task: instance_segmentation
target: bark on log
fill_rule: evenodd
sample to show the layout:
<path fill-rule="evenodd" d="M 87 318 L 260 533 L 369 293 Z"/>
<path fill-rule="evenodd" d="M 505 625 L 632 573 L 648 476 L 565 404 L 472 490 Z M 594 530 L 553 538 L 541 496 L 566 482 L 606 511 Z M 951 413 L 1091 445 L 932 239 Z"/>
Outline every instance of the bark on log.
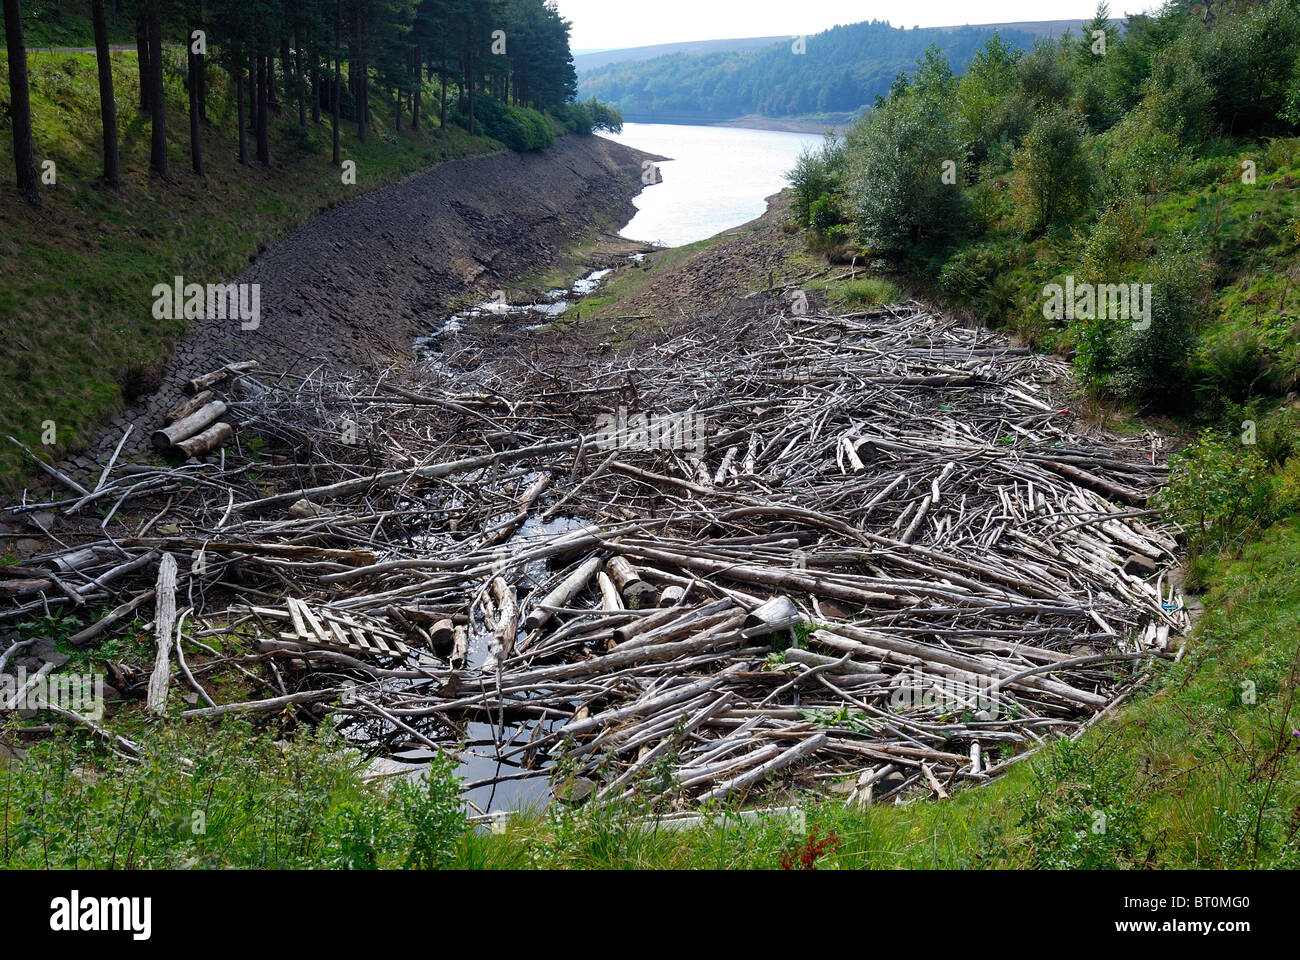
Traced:
<path fill-rule="evenodd" d="M 217 370 L 204 374 L 189 381 L 184 386 L 185 393 L 196 394 L 210 387 L 227 379 L 234 374 L 256 369 L 258 365 L 258 361 L 246 361 L 230 364 Z"/>
<path fill-rule="evenodd" d="M 173 449 L 179 454 L 189 457 L 195 457 L 210 452 L 219 448 L 229 441 L 233 434 L 233 429 L 229 423 L 219 422 L 210 427 L 206 430 L 176 444 Z"/>
<path fill-rule="evenodd" d="M 151 439 L 154 447 L 159 450 L 168 450 L 183 441 L 205 430 L 220 419 L 228 411 L 224 401 L 214 400 L 188 416 L 154 432 Z"/>
<path fill-rule="evenodd" d="M 167 424 L 172 424 L 193 414 L 216 398 L 212 390 L 206 390 L 183 401 L 165 415 L 164 420 Z"/>
<path fill-rule="evenodd" d="M 637 610 L 655 605 L 656 591 L 654 587 L 644 581 L 637 570 L 631 563 L 621 556 L 613 556 L 606 562 L 605 569 L 619 590 L 628 609 Z"/>
<path fill-rule="evenodd" d="M 525 631 L 531 633 L 549 621 L 553 615 L 553 611 L 545 608 L 557 608 L 566 606 L 587 584 L 595 574 L 601 565 L 599 557 L 592 557 L 567 577 L 541 601 L 538 607 L 529 614 L 525 621 Z"/>

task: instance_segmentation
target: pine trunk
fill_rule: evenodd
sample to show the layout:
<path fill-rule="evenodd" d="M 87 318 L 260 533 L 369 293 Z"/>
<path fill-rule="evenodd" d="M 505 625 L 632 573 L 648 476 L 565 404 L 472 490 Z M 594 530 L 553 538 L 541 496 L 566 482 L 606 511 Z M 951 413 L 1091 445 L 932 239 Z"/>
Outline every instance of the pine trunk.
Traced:
<path fill-rule="evenodd" d="M 164 180 L 169 179 L 167 156 L 166 121 L 162 71 L 162 36 L 161 13 L 156 2 L 149 5 L 147 16 L 150 59 L 150 73 L 149 95 L 151 122 L 151 171 Z"/>
<path fill-rule="evenodd" d="M 42 205 L 35 161 L 30 109 L 30 98 L 25 45 L 19 0 L 4 0 L 4 11 L 11 101 L 10 110 L 12 123 L 17 185 L 25 201 L 39 209 Z"/>
<path fill-rule="evenodd" d="M 335 38 L 335 54 L 332 87 L 332 128 L 333 164 L 337 167 L 341 165 L 340 141 L 341 82 L 341 53 L 342 13 L 342 0 L 336 0 Z"/>
<path fill-rule="evenodd" d="M 187 43 L 189 101 L 190 141 L 193 172 L 200 178 L 206 178 L 203 158 L 201 129 L 202 99 L 201 93 L 203 68 L 203 57 L 194 51 L 193 35 L 195 30 L 199 29 L 196 23 L 192 22 Z"/>
<path fill-rule="evenodd" d="M 114 190 L 120 190 L 121 184 L 115 98 L 104 4 L 103 0 L 92 0 L 92 18 L 98 70 L 98 79 L 103 137 L 103 174 L 105 184 Z"/>
<path fill-rule="evenodd" d="M 137 13 L 135 23 L 140 109 L 142 113 L 148 113 L 150 109 L 149 101 L 150 81 L 151 70 L 150 65 L 150 52 L 147 11 L 142 7 Z"/>

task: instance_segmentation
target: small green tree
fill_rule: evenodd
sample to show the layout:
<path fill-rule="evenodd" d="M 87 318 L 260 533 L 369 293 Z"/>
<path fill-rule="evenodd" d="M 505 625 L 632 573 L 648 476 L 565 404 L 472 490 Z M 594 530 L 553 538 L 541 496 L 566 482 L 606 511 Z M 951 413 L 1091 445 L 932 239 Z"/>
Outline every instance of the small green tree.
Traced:
<path fill-rule="evenodd" d="M 951 97 L 925 97 L 915 87 L 908 93 L 881 106 L 854 132 L 850 148 L 850 168 L 847 192 L 850 211 L 861 242 L 871 250 L 898 255 L 920 241 L 946 235 L 950 237 L 964 227 L 965 207 L 955 168 L 962 155 Z"/>
<path fill-rule="evenodd" d="M 1292 67 L 1290 85 L 1286 95 L 1285 104 L 1279 117 L 1292 125 L 1300 126 L 1300 56 Z"/>
<path fill-rule="evenodd" d="M 1252 449 L 1235 440 L 1226 440 L 1206 430 L 1197 440 L 1171 459 L 1168 486 L 1159 494 L 1158 503 L 1167 516 L 1188 531 L 1190 545 L 1194 551 L 1225 545 L 1251 531 L 1267 525 L 1270 519 L 1272 490 L 1266 462 Z"/>
<path fill-rule="evenodd" d="M 1070 224 L 1091 208 L 1096 178 L 1095 166 L 1088 147 L 1085 127 L 1077 116 L 1061 106 L 1049 106 L 1039 115 L 1014 160 L 1013 196 L 1016 202 L 1020 224 L 1026 230 L 1037 231 L 1056 224 Z"/>
<path fill-rule="evenodd" d="M 1023 129 L 1023 115 L 1009 94 L 1015 89 L 1020 52 L 1012 50 L 996 32 L 977 52 L 961 78 L 956 91 L 958 129 L 961 142 L 967 156 L 975 164 L 983 163 L 991 145 L 1004 136 L 1017 136 Z"/>

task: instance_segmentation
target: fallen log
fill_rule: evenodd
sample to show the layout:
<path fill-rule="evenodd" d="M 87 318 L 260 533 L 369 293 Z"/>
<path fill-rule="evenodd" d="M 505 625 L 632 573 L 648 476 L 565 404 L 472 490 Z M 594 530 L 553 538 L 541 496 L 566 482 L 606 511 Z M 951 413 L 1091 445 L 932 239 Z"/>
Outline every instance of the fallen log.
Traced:
<path fill-rule="evenodd" d="M 152 446 L 161 451 L 169 450 L 185 440 L 205 430 L 227 413 L 227 406 L 223 401 L 213 400 L 188 416 L 154 432 L 151 438 Z"/>
<path fill-rule="evenodd" d="M 160 561 L 155 592 L 157 603 L 155 614 L 155 635 L 157 647 L 154 666 L 148 684 L 146 709 L 157 716 L 165 713 L 171 669 L 170 658 L 177 614 L 175 596 L 177 581 L 177 563 L 171 553 L 163 553 Z"/>
<path fill-rule="evenodd" d="M 233 436 L 233 429 L 229 423 L 219 422 L 205 430 L 176 444 L 172 449 L 178 454 L 190 458 L 199 456 L 217 449 L 225 444 Z"/>

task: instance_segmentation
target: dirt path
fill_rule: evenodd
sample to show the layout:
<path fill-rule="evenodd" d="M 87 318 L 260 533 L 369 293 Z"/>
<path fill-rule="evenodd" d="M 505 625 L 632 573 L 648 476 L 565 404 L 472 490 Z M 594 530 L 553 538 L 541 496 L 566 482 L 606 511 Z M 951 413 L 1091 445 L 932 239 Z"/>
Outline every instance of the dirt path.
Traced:
<path fill-rule="evenodd" d="M 165 372 L 163 389 L 132 404 L 102 430 L 91 447 L 66 461 L 64 467 L 77 478 L 95 477 L 129 424 L 136 426 L 122 454 L 125 461 L 146 452 L 148 434 L 181 399 L 182 382 L 231 361 L 257 359 L 265 369 L 307 371 L 318 365 L 346 366 L 408 354 L 412 336 L 436 326 L 459 298 L 492 290 L 556 262 L 569 248 L 601 229 L 617 230 L 636 212 L 631 200 L 640 190 L 641 153 L 599 137 L 565 137 L 549 150 L 535 154 L 506 153 L 447 163 L 322 214 L 266 252 L 236 282 L 260 285 L 261 318 L 257 330 L 243 332 L 239 320 L 201 320 L 178 346 Z"/>

